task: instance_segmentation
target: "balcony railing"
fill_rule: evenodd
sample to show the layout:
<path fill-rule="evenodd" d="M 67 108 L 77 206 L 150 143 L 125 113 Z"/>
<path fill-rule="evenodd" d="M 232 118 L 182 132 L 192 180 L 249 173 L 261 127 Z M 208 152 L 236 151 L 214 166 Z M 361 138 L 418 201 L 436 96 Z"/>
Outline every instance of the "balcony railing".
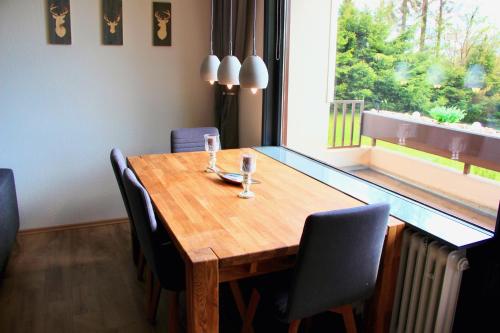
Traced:
<path fill-rule="evenodd" d="M 493 133 L 486 133 L 468 130 L 447 125 L 443 125 L 423 120 L 418 117 L 411 117 L 404 114 L 391 113 L 383 111 L 364 111 L 364 100 L 337 100 L 332 103 L 331 110 L 332 118 L 330 122 L 332 138 L 330 148 L 352 148 L 360 146 L 362 136 L 371 138 L 371 145 L 375 147 L 377 139 L 383 141 L 404 146 L 464 163 L 463 173 L 468 174 L 472 165 L 500 172 L 500 135 Z"/>
<path fill-rule="evenodd" d="M 500 136 L 493 134 L 474 131 L 423 121 L 418 118 L 390 114 L 374 111 L 364 111 L 361 126 L 361 135 L 371 137 L 374 146 L 376 139 L 404 146 L 464 163 L 464 174 L 468 174 L 472 165 L 500 172 Z"/>
<path fill-rule="evenodd" d="M 361 144 L 361 136 L 360 123 L 363 111 L 364 111 L 364 100 L 336 100 L 332 102 L 331 111 L 333 114 L 333 126 L 330 130 L 333 136 L 332 145 L 328 148 L 340 148 L 359 147 Z"/>

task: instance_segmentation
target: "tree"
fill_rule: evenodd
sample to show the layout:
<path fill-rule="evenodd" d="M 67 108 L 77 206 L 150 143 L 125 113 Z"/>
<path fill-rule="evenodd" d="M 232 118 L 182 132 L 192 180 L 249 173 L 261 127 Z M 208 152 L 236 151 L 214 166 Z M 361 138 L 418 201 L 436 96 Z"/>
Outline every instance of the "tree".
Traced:
<path fill-rule="evenodd" d="M 401 32 L 403 32 L 406 30 L 407 24 L 407 18 L 409 9 L 408 6 L 408 0 L 404 0 L 402 1 L 401 10 L 402 17 L 401 20 Z"/>
<path fill-rule="evenodd" d="M 446 26 L 446 14 L 456 3 L 452 0 L 438 0 L 435 12 L 430 0 L 423 0 L 417 8 L 417 0 L 400 0 L 401 16 L 394 20 L 394 1 L 385 1 L 384 6 L 375 11 L 357 9 L 352 0 L 345 0 L 341 6 L 338 24 L 336 82 L 335 98 L 340 100 L 345 99 L 364 99 L 367 109 L 378 107 L 398 112 L 407 112 L 418 111 L 426 113 L 435 106 L 445 106 L 456 107 L 466 111 L 466 122 L 479 121 L 485 125 L 500 126 L 500 60 L 498 47 L 500 40 L 500 32 L 496 28 L 484 24 L 477 10 L 465 16 L 462 25 Z M 422 34 L 422 17 L 411 17 L 423 11 L 424 1 L 428 7 L 426 14 L 429 18 L 436 18 L 436 25 L 427 25 L 424 37 L 424 46 L 426 36 L 436 37 L 435 48 L 428 50 L 424 48 L 416 51 L 414 46 L 420 46 Z M 484 84 L 479 92 L 464 84 L 470 73 L 470 68 L 482 68 Z M 403 25 L 403 4 L 407 6 L 405 29 L 400 29 Z"/>
<path fill-rule="evenodd" d="M 476 21 L 476 17 L 478 13 L 478 7 L 476 7 L 474 11 L 470 14 L 465 16 L 466 22 L 465 33 L 463 39 L 461 43 L 460 52 L 460 62 L 462 65 L 466 63 L 471 49 L 473 45 L 473 40 L 474 28 Z"/>
<path fill-rule="evenodd" d="M 422 0 L 421 7 L 421 28 L 420 32 L 419 49 L 421 51 L 423 51 L 425 46 L 426 32 L 427 26 L 428 6 L 429 0 Z"/>
<path fill-rule="evenodd" d="M 437 20 L 436 25 L 437 34 L 436 41 L 435 53 L 439 58 L 441 44 L 441 40 L 444 28 L 444 19 L 443 17 L 444 13 L 444 9 L 446 2 L 446 0 L 439 0 L 439 7 Z"/>

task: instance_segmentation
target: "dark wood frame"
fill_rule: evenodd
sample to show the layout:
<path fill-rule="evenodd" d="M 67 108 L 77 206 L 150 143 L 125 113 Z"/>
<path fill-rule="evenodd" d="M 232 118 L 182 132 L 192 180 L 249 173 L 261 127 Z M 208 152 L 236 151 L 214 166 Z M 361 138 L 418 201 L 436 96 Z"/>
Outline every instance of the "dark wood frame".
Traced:
<path fill-rule="evenodd" d="M 263 92 L 262 123 L 262 146 L 277 146 L 281 145 L 283 94 L 284 93 L 283 80 L 285 69 L 284 44 L 285 19 L 288 0 L 267 0 L 264 6 L 264 29 L 265 33 L 264 40 L 264 60 L 268 68 L 269 74 L 269 83 L 267 88 Z"/>

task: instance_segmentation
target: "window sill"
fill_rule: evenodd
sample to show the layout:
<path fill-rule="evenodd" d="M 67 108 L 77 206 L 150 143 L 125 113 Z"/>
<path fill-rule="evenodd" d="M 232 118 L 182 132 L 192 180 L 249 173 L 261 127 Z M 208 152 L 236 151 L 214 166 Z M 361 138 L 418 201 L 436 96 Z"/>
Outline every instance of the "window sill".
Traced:
<path fill-rule="evenodd" d="M 494 234 L 488 231 L 418 202 L 354 176 L 321 162 L 283 147 L 268 146 L 266 147 L 255 147 L 256 150 L 305 174 L 367 204 L 379 202 L 388 202 L 391 206 L 391 215 L 434 237 L 439 239 L 456 248 L 467 248 L 486 241 L 493 238 Z"/>

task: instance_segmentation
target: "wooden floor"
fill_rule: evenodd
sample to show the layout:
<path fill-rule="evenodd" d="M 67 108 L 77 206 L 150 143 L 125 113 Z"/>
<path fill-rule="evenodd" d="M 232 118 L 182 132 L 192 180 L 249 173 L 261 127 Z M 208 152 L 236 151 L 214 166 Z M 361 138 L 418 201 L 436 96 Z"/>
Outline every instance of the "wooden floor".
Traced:
<path fill-rule="evenodd" d="M 376 171 L 376 170 L 366 168 L 350 171 L 355 175 L 367 180 L 385 187 L 418 201 L 437 208 L 441 210 L 474 223 L 490 230 L 495 231 L 496 215 L 480 211 L 477 209 L 473 209 L 465 205 L 458 202 L 419 188 L 408 183 Z"/>
<path fill-rule="evenodd" d="M 3 283 L 0 287 L 0 332 L 16 333 L 21 332 L 39 333 L 80 332 L 160 332 L 167 333 L 166 320 L 168 308 L 167 300 L 163 292 L 160 301 L 156 325 L 152 326 L 147 322 L 145 314 L 145 296 L 144 284 L 136 279 L 136 272 L 131 256 L 129 229 L 128 222 L 111 225 L 22 235 L 18 235 L 18 243 L 11 257 Z M 229 288 L 223 283 L 220 289 L 220 333 L 238 332 L 241 327 L 241 322 Z M 335 331 L 343 333 L 343 324 L 340 316 L 329 313 L 320 315 L 314 318 L 310 332 L 319 333 Z M 259 308 L 254 324 L 255 332 L 269 332 L 271 326 L 273 333 L 287 332 L 287 326 L 271 318 L 265 308 Z M 249 294 L 249 290 L 244 290 L 245 294 Z"/>
<path fill-rule="evenodd" d="M 166 299 L 161 299 L 157 325 L 153 327 L 145 320 L 144 301 L 144 284 L 135 279 L 135 268 L 132 264 L 128 224 L 122 223 L 108 226 L 18 236 L 18 244 L 11 258 L 3 284 L 0 288 L 0 332 L 166 332 L 165 320 L 167 308 Z"/>

